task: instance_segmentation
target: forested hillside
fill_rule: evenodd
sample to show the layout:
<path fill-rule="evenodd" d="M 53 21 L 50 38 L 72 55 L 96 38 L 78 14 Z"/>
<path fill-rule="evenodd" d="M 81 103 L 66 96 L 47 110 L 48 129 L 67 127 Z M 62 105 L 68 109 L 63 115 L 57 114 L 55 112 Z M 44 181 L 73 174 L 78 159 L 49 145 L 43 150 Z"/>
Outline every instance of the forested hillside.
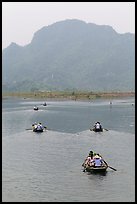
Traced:
<path fill-rule="evenodd" d="M 112 27 L 104 25 L 100 26 L 92 23 L 86 23 L 82 21 L 74 19 L 72 20 L 67 20 L 58 22 L 48 26 L 46 26 L 36 32 L 33 37 L 31 43 L 25 46 L 20 46 L 15 43 L 10 43 L 12 44 L 2 51 L 2 83 L 3 91 L 20 91 L 51 90 L 79 90 L 102 91 L 135 91 L 135 35 L 130 33 L 120 34 L 115 31 Z"/>

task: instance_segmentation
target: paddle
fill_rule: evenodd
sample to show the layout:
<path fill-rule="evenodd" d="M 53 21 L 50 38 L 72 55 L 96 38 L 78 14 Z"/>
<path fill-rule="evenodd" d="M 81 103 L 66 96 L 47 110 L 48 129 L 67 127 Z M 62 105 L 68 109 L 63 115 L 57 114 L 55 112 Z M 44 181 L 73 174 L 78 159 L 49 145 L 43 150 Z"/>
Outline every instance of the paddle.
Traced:
<path fill-rule="evenodd" d="M 90 131 L 95 131 L 93 127 L 93 129 L 90 128 Z"/>
<path fill-rule="evenodd" d="M 24 129 L 27 130 L 32 130 L 32 128 L 26 128 L 28 129 Z M 45 126 L 44 127 L 45 129 L 49 129 Z"/>
<path fill-rule="evenodd" d="M 116 171 L 118 170 L 110 166 L 107 166 L 110 168 L 114 170 L 115 171 Z"/>
<path fill-rule="evenodd" d="M 107 166 L 115 171 L 116 171 L 118 170 L 108 165 L 106 161 L 104 159 L 104 162 Z"/>
<path fill-rule="evenodd" d="M 109 130 L 104 128 L 102 128 L 107 131 Z"/>
<path fill-rule="evenodd" d="M 108 131 L 108 129 L 104 128 L 102 129 Z M 94 131 L 94 129 L 90 129 L 90 131 Z"/>
<path fill-rule="evenodd" d="M 84 167 L 83 172 L 86 172 L 86 169 L 83 162 L 82 166 Z"/>

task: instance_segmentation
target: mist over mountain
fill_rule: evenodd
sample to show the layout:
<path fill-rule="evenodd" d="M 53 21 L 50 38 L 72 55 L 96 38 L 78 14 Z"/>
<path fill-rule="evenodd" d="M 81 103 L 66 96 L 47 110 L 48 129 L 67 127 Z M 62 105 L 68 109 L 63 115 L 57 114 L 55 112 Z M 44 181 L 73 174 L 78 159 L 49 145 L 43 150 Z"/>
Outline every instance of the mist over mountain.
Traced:
<path fill-rule="evenodd" d="M 120 34 L 115 31 L 111 26 L 101 25 L 97 25 L 92 23 L 88 23 L 75 19 L 70 20 L 64 20 L 42 28 L 35 33 L 30 44 L 24 46 L 20 46 L 15 43 L 11 43 L 8 47 L 3 50 L 2 55 L 2 84 L 3 91 L 32 91 L 39 90 L 43 91 L 50 90 L 78 90 L 101 91 L 135 91 L 135 35 L 130 33 Z"/>

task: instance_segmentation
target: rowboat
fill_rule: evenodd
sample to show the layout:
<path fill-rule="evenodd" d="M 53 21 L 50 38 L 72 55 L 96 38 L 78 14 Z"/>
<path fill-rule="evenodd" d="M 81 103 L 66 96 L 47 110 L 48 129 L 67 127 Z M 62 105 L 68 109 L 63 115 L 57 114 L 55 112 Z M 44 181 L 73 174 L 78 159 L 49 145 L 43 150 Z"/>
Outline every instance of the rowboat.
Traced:
<path fill-rule="evenodd" d="M 35 105 L 34 110 L 38 110 L 38 107 L 36 106 Z"/>
<path fill-rule="evenodd" d="M 104 171 L 105 173 L 108 167 L 108 165 L 104 164 L 103 166 L 97 167 L 89 166 L 84 169 L 88 172 L 95 173 L 101 173 L 102 172 L 103 173 Z"/>
<path fill-rule="evenodd" d="M 40 130 L 36 129 L 33 129 L 33 132 L 43 132 L 43 129 L 38 129 Z"/>
<path fill-rule="evenodd" d="M 107 162 L 103 159 L 101 155 L 96 153 L 93 153 L 93 151 L 90 151 L 89 155 L 87 156 L 83 164 L 81 165 L 84 167 L 84 171 L 83 169 L 84 173 L 85 171 L 93 173 L 97 173 L 106 172 L 106 171 L 108 167 L 108 166 Z"/>
<path fill-rule="evenodd" d="M 90 131 L 98 132 L 102 132 L 107 131 L 109 130 L 104 128 L 101 129 L 97 129 L 93 128 L 94 129 L 90 128 Z"/>
<path fill-rule="evenodd" d="M 101 122 L 97 122 L 95 123 L 93 128 L 90 128 L 91 131 L 98 132 L 104 132 L 102 131 L 106 130 L 108 129 L 104 129 L 100 123 Z"/>
<path fill-rule="evenodd" d="M 40 124 L 42 123 L 35 124 L 37 123 L 33 124 L 32 123 L 32 128 L 33 132 L 43 132 L 43 131 L 45 127 Z"/>
<path fill-rule="evenodd" d="M 105 130 L 103 128 L 99 129 L 94 128 L 89 130 L 92 130 L 90 131 L 99 132 L 103 132 Z"/>

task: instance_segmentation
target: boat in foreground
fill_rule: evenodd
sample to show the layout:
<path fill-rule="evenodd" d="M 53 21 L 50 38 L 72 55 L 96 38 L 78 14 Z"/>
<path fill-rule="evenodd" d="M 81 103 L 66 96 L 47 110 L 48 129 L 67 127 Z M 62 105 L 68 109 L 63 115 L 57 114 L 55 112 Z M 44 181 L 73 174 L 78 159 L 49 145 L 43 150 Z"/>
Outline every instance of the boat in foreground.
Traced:
<path fill-rule="evenodd" d="M 107 170 L 108 166 L 107 162 L 103 159 L 101 155 L 97 153 L 93 153 L 93 151 L 90 151 L 88 156 L 86 158 L 83 164 L 81 165 L 84 167 L 84 171 L 83 169 L 84 173 L 85 171 L 95 173 L 101 172 L 105 172 Z"/>
<path fill-rule="evenodd" d="M 99 167 L 93 167 L 89 166 L 84 169 L 88 172 L 95 173 L 107 172 L 106 171 L 108 167 L 109 166 L 105 164 Z"/>

